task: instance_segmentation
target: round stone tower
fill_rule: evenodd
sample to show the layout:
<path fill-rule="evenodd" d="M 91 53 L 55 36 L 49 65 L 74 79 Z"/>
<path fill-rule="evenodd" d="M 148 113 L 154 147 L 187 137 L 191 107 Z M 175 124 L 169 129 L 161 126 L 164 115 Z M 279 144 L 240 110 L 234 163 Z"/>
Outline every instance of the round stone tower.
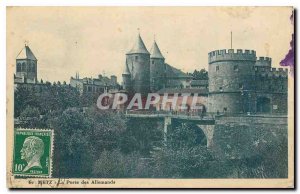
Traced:
<path fill-rule="evenodd" d="M 147 95 L 150 91 L 150 54 L 146 48 L 140 34 L 138 34 L 138 37 L 136 42 L 132 49 L 126 54 L 126 59 L 129 70 L 131 74 L 132 85 L 133 91 L 137 93 L 141 93 L 143 96 Z"/>
<path fill-rule="evenodd" d="M 208 73 L 209 77 L 209 98 L 208 111 L 218 113 L 237 113 L 254 112 L 255 102 L 255 97 L 253 92 L 255 88 L 255 80 L 254 82 L 255 75 L 254 66 L 256 62 L 256 52 L 252 50 L 245 50 L 237 49 L 236 51 L 233 49 L 229 49 L 227 50 L 219 50 L 213 51 L 208 54 L 209 69 Z"/>
<path fill-rule="evenodd" d="M 129 93 L 132 92 L 132 85 L 131 74 L 129 70 L 128 63 L 127 65 L 127 61 L 126 59 L 125 70 L 122 75 L 123 81 L 122 85 L 124 90 Z"/>
<path fill-rule="evenodd" d="M 151 91 L 155 92 L 156 91 L 163 88 L 165 85 L 165 59 L 162 54 L 155 40 L 154 42 L 151 50 L 150 63 L 150 81 Z"/>

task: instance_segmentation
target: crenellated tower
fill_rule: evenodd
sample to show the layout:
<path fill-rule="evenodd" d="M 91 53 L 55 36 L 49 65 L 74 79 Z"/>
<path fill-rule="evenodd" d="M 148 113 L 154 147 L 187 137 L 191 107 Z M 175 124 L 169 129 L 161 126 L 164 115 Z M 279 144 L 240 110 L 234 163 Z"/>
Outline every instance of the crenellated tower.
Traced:
<path fill-rule="evenodd" d="M 287 113 L 288 107 L 287 101 L 288 81 L 288 69 L 278 68 L 273 68 L 270 66 L 255 66 L 255 74 L 256 96 L 256 113 Z M 257 61 L 262 61 L 261 59 Z"/>
<path fill-rule="evenodd" d="M 209 112 L 230 113 L 245 113 L 249 114 L 256 113 L 258 114 L 287 113 L 287 88 L 288 82 L 287 78 L 288 72 L 282 68 L 276 69 L 271 66 L 272 59 L 268 57 L 262 57 L 256 58 L 256 52 L 252 50 L 244 50 L 238 49 L 236 50 L 231 49 L 227 50 L 219 50 L 213 51 L 208 54 L 209 70 L 209 99 L 208 110 Z"/>
<path fill-rule="evenodd" d="M 208 107 L 210 112 L 227 112 L 236 113 L 251 112 L 256 111 L 253 109 L 255 102 L 254 95 L 253 93 L 255 89 L 255 75 L 254 66 L 256 63 L 256 52 L 253 50 L 245 50 L 237 49 L 236 51 L 233 49 L 226 50 L 219 50 L 213 51 L 208 54 L 209 70 L 209 103 Z"/>
<path fill-rule="evenodd" d="M 272 59 L 268 57 L 259 57 L 256 62 L 255 65 L 256 68 L 257 66 L 257 69 L 264 69 L 268 70 L 266 69 L 271 69 L 271 67 Z"/>

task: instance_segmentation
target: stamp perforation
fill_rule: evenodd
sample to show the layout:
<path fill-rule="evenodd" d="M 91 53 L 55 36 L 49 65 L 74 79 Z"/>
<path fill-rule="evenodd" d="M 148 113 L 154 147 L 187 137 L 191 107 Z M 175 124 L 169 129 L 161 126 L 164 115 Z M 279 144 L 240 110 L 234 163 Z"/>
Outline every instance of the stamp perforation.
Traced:
<path fill-rule="evenodd" d="M 12 175 L 18 177 L 26 177 L 45 178 L 50 178 L 52 177 L 53 167 L 53 161 L 54 153 L 53 155 L 54 145 L 54 131 L 55 130 L 46 128 L 47 129 L 37 128 L 15 128 L 14 131 L 14 147 L 15 145 L 16 137 L 16 132 L 18 131 L 22 131 L 31 132 L 29 131 L 36 132 L 50 132 L 50 136 L 49 155 L 49 160 L 48 175 L 43 174 L 37 175 L 39 174 L 28 174 L 16 173 L 13 169 L 12 171 Z M 15 154 L 15 147 L 14 148 L 14 156 L 12 161 L 10 161 L 14 164 Z M 13 167 L 15 165 L 13 165 L 11 166 Z"/>

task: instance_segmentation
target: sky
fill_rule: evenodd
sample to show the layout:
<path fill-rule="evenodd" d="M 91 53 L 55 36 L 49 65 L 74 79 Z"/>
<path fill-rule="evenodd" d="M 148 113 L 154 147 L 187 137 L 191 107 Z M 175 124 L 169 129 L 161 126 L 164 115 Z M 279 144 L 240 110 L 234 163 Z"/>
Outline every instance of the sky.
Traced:
<path fill-rule="evenodd" d="M 69 82 L 71 76 L 75 77 L 77 71 L 81 77 L 97 77 L 99 73 L 107 76 L 114 75 L 118 76 L 118 82 L 122 81 L 121 75 L 125 67 L 125 55 L 132 47 L 137 38 L 138 29 L 147 48 L 150 52 L 155 37 L 157 43 L 167 63 L 185 72 L 190 72 L 204 68 L 208 69 L 208 52 L 215 50 L 230 48 L 230 32 L 232 31 L 233 49 L 243 49 L 256 50 L 257 56 L 266 56 L 271 57 L 273 67 L 279 67 L 279 63 L 289 51 L 293 28 L 290 19 L 292 12 L 292 7 L 7 7 L 7 66 L 15 69 L 15 58 L 22 49 L 26 41 L 38 60 L 38 78 L 47 81 L 64 81 Z"/>

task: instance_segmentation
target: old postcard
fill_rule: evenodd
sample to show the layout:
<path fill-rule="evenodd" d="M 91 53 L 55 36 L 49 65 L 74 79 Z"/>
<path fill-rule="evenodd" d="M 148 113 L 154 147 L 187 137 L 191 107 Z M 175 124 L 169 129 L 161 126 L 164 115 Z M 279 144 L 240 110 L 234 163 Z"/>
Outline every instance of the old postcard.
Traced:
<path fill-rule="evenodd" d="M 7 7 L 7 184 L 9 188 L 294 188 L 294 7 Z"/>

